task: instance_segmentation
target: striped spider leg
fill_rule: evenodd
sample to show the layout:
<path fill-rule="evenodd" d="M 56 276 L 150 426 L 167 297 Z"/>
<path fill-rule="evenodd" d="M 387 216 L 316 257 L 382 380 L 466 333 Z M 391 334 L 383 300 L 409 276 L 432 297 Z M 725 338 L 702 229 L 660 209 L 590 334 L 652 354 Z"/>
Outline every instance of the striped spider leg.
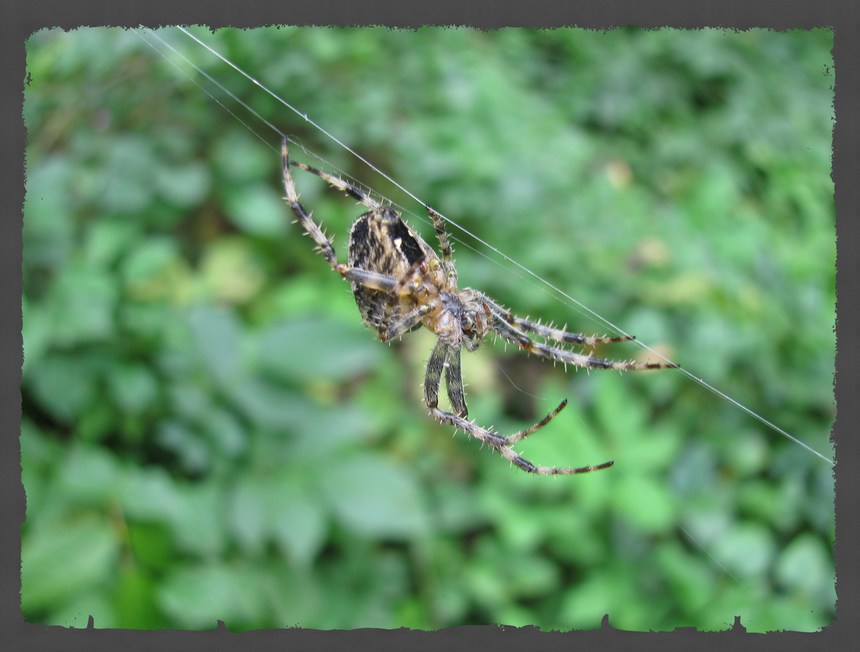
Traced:
<path fill-rule="evenodd" d="M 540 475 L 569 475 L 589 472 L 611 467 L 615 462 L 610 461 L 595 465 L 574 468 L 539 466 L 524 458 L 513 450 L 512 445 L 524 439 L 549 423 L 567 404 L 567 399 L 563 400 L 556 408 L 535 424 L 512 435 L 502 436 L 467 419 L 465 400 L 460 365 L 460 350 L 438 339 L 428 363 L 424 387 L 425 401 L 433 416 L 440 422 L 462 430 L 472 437 L 486 444 L 523 471 Z M 450 402 L 457 414 L 438 409 L 438 395 L 443 367 L 446 373 L 446 386 Z"/>
<path fill-rule="evenodd" d="M 522 350 L 540 357 L 573 366 L 624 371 L 633 370 L 648 370 L 678 368 L 678 364 L 659 362 L 616 361 L 598 358 L 539 342 L 529 337 L 525 331 L 533 332 L 561 343 L 573 343 L 591 346 L 598 344 L 613 343 L 632 340 L 635 338 L 626 336 L 614 337 L 589 336 L 549 327 L 515 316 L 488 297 L 483 297 L 491 307 L 494 318 L 494 330 L 505 340 L 512 343 Z"/>

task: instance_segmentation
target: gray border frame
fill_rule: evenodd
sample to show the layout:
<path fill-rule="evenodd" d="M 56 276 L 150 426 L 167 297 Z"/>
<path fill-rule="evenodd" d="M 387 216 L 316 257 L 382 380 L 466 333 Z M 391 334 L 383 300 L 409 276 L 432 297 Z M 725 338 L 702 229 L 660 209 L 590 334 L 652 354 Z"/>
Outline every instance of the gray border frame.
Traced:
<path fill-rule="evenodd" d="M 65 3 L 61 0 L 15 1 L 4 8 L 0 42 L 2 50 L 2 127 L 5 134 L 1 193 L 7 219 L 0 220 L 0 283 L 4 307 L 0 315 L 0 352 L 4 361 L 0 385 L 2 447 L 0 479 L 3 523 L 0 547 L 0 610 L 4 640 L 11 641 L 10 649 L 149 650 L 156 646 L 187 649 L 299 649 L 363 647 L 385 650 L 487 647 L 498 651 L 538 646 L 548 649 L 570 649 L 572 645 L 608 646 L 612 649 L 670 649 L 711 648 L 804 650 L 811 649 L 849 649 L 849 641 L 860 632 L 858 586 L 860 563 L 856 504 L 860 439 L 851 437 L 848 424 L 857 423 L 858 368 L 853 363 L 860 347 L 851 334 L 860 332 L 857 305 L 860 258 L 851 258 L 851 249 L 860 239 L 858 215 L 860 79 L 850 64 L 860 61 L 860 9 L 848 0 L 762 0 L 755 3 L 741 0 L 682 4 L 670 0 L 593 2 L 572 8 L 559 1 L 525 3 L 487 0 L 426 2 L 412 6 L 396 0 L 377 0 L 369 7 L 340 0 L 268 3 L 263 0 L 192 2 L 185 6 L 172 1 Z M 835 437 L 838 457 L 836 495 L 837 532 L 836 553 L 838 603 L 836 621 L 819 633 L 747 634 L 740 625 L 724 633 L 702 633 L 684 628 L 670 633 L 624 632 L 612 629 L 605 620 L 600 631 L 539 634 L 535 628 L 462 627 L 430 632 L 399 630 L 360 630 L 323 632 L 295 629 L 231 633 L 222 625 L 208 632 L 69 629 L 25 623 L 20 610 L 20 527 L 25 519 L 18 436 L 20 431 L 22 342 L 21 297 L 23 170 L 25 136 L 21 114 L 25 68 L 24 40 L 37 29 L 56 26 L 68 29 L 84 25 L 149 26 L 198 23 L 212 26 L 250 27 L 269 24 L 383 24 L 394 27 L 459 24 L 485 28 L 508 26 L 611 28 L 626 25 L 646 27 L 762 27 L 778 29 L 829 27 L 835 28 L 836 108 L 833 167 L 837 215 L 837 352 Z"/>

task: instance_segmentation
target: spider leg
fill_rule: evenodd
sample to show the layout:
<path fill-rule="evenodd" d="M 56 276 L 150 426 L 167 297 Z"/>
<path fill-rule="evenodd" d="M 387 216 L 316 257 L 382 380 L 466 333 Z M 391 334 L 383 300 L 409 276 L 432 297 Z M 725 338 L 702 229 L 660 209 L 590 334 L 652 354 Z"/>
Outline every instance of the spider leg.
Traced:
<path fill-rule="evenodd" d="M 386 291 L 391 291 L 398 285 L 398 281 L 390 276 L 371 271 L 355 268 L 338 262 L 334 248 L 331 241 L 324 233 L 321 228 L 311 217 L 300 202 L 289 168 L 290 163 L 287 142 L 285 137 L 282 141 L 282 161 L 283 181 L 286 195 L 285 199 L 289 204 L 298 221 L 307 234 L 314 240 L 317 248 L 326 260 L 332 269 L 347 279 L 370 289 Z"/>
<path fill-rule="evenodd" d="M 287 147 L 287 140 L 286 137 L 282 140 L 282 150 L 284 153 L 284 166 L 292 165 L 293 166 L 318 176 L 331 186 L 336 189 L 357 200 L 362 204 L 372 210 L 380 209 L 382 205 L 371 197 L 369 194 L 359 187 L 349 182 L 311 166 L 300 162 L 290 160 L 286 157 Z"/>
<path fill-rule="evenodd" d="M 431 412 L 439 421 L 463 430 L 472 437 L 488 444 L 501 455 L 522 470 L 539 475 L 570 475 L 591 472 L 611 467 L 615 462 L 610 461 L 595 465 L 574 468 L 566 467 L 551 467 L 535 465 L 518 454 L 506 443 L 510 438 L 501 437 L 490 431 L 468 420 L 432 407 Z M 552 417 L 548 415 L 541 423 L 548 422 Z M 528 434 L 537 429 L 537 425 L 530 428 Z M 517 437 L 523 433 L 518 433 L 510 437 Z M 558 407 L 551 415 L 558 412 Z M 527 435 L 521 435 L 518 440 Z"/>
<path fill-rule="evenodd" d="M 452 348 L 450 352 L 445 370 L 447 393 L 452 406 L 457 415 L 464 418 L 468 416 L 468 409 L 466 404 L 464 387 L 462 378 L 461 357 L 461 350 L 458 348 Z"/>
<path fill-rule="evenodd" d="M 442 373 L 450 353 L 450 346 L 439 339 L 436 343 L 427 364 L 425 375 L 424 388 L 424 396 L 426 405 L 433 410 L 438 407 L 438 395 Z"/>
<path fill-rule="evenodd" d="M 591 346 L 602 344 L 629 341 L 636 337 L 628 336 L 609 337 L 589 336 L 584 334 L 570 332 L 565 329 L 553 328 L 527 319 L 521 318 L 488 297 L 484 294 L 484 298 L 491 307 L 492 311 L 510 325 L 523 331 L 535 333 L 540 336 L 562 343 L 570 343 Z"/>
<path fill-rule="evenodd" d="M 547 414 L 543 419 L 529 427 L 505 438 L 506 445 L 510 445 L 524 439 L 546 425 L 559 413 L 566 407 L 568 400 L 564 399 L 555 409 Z M 612 465 L 611 461 L 608 465 Z"/>
<path fill-rule="evenodd" d="M 658 362 L 629 362 L 608 360 L 577 353 L 535 341 L 516 327 L 507 322 L 503 317 L 494 311 L 494 330 L 504 339 L 515 344 L 518 348 L 543 358 L 581 367 L 621 370 L 637 370 L 679 368 L 677 364 Z"/>
<path fill-rule="evenodd" d="M 433 306 L 429 304 L 424 304 L 415 308 L 399 319 L 391 323 L 385 331 L 380 332 L 380 339 L 384 342 L 390 341 L 408 332 L 431 310 Z"/>
<path fill-rule="evenodd" d="M 474 438 L 490 446 L 503 457 L 524 471 L 540 475 L 567 475 L 591 472 L 612 466 L 613 462 L 607 462 L 597 465 L 574 468 L 538 466 L 519 455 L 511 448 L 511 444 L 521 440 L 549 423 L 566 405 L 566 400 L 537 424 L 507 437 L 501 436 L 465 418 L 438 408 L 438 392 L 445 363 L 459 350 L 440 340 L 436 344 L 428 362 L 425 380 L 425 400 L 433 416 L 440 422 L 462 430 Z M 455 399 L 451 396 L 452 402 L 456 409 Z"/>
<path fill-rule="evenodd" d="M 451 284 L 456 287 L 457 281 L 457 274 L 452 257 L 452 250 L 446 228 L 440 215 L 430 207 L 426 205 L 425 206 L 433 223 L 439 244 L 446 276 Z"/>
<path fill-rule="evenodd" d="M 415 279 L 418 274 L 419 270 L 423 271 L 426 269 L 424 258 L 418 258 L 410 267 L 409 271 L 398 280 L 393 288 L 391 288 L 390 293 L 400 298 L 411 296 L 416 299 L 418 298 L 417 293 L 421 287 L 421 283 L 416 283 Z M 409 330 L 419 319 L 425 315 L 430 308 L 426 309 L 410 324 L 402 329 L 396 324 L 387 330 L 398 332 L 387 333 L 384 331 L 379 334 L 382 341 L 388 341 Z M 396 304 L 392 302 L 386 302 L 384 309 L 384 323 L 390 322 L 390 316 Z M 405 319 L 409 316 L 408 314 L 401 319 Z"/>
<path fill-rule="evenodd" d="M 398 281 L 394 277 L 372 271 L 346 266 L 348 265 L 338 264 L 335 270 L 345 278 L 369 289 L 391 292 L 397 287 Z"/>

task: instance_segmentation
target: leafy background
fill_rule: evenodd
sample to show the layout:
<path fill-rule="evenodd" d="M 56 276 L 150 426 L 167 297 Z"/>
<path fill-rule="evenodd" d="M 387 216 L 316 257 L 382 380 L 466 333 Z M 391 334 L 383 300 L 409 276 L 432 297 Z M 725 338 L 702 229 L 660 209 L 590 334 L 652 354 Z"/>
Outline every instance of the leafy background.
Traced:
<path fill-rule="evenodd" d="M 428 418 L 418 389 L 433 337 L 423 331 L 387 348 L 362 326 L 350 292 L 301 236 L 280 197 L 278 135 L 188 66 L 185 57 L 336 168 L 403 204 L 414 227 L 431 236 L 417 204 L 175 29 L 158 32 L 182 57 L 152 37 L 115 29 L 37 32 L 28 40 L 24 116 L 28 132 L 24 241 L 22 466 L 27 505 L 22 547 L 22 609 L 28 621 L 82 627 L 92 613 L 96 627 L 210 628 L 221 618 L 231 628 L 439 627 L 493 623 L 564 630 L 597 627 L 605 613 L 623 629 L 727 628 L 738 614 L 749 630 L 817 630 L 834 619 L 833 482 L 831 466 L 677 372 L 576 374 L 489 344 L 464 360 L 472 416 L 507 433 L 534 421 L 567 395 L 572 405 L 521 450 L 539 464 L 580 465 L 615 459 L 613 470 L 576 477 L 532 477 Z M 580 30 L 353 29 L 289 28 L 194 32 L 431 204 L 547 280 L 829 457 L 833 406 L 835 232 L 830 162 L 833 107 L 832 32 Z M 460 283 L 481 288 L 517 310 L 592 333 L 608 327 L 456 230 Z M 343 249 L 356 206 L 305 175 L 297 177 L 304 200 Z M 624 359 L 644 354 L 636 345 L 616 345 L 599 353 Z"/>

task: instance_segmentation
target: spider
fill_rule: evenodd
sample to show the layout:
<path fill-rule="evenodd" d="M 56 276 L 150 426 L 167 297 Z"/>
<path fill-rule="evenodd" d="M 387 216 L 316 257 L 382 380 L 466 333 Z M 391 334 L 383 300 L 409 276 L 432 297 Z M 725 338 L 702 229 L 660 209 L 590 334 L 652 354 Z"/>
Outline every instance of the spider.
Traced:
<path fill-rule="evenodd" d="M 674 364 L 654 362 L 625 362 L 600 359 L 535 340 L 532 335 L 558 343 L 589 346 L 632 340 L 634 337 L 606 337 L 588 336 L 544 325 L 517 316 L 480 291 L 468 288 L 458 290 L 458 278 L 447 233 L 440 215 L 425 205 L 434 226 L 442 258 L 413 230 L 391 206 L 379 203 L 359 187 L 333 175 L 289 158 L 288 141 L 285 137 L 282 141 L 282 169 L 286 200 L 300 224 L 332 269 L 349 282 L 364 323 L 378 332 L 380 340 L 387 342 L 424 326 L 438 337 L 427 364 L 424 382 L 424 400 L 432 415 L 440 422 L 461 430 L 489 446 L 523 471 L 539 475 L 578 474 L 609 468 L 614 462 L 574 468 L 538 466 L 514 452 L 512 446 L 548 424 L 568 404 L 566 399 L 534 425 L 508 436 L 502 436 L 469 420 L 461 371 L 461 348 L 474 352 L 489 333 L 494 333 L 522 350 L 542 358 L 581 367 L 622 370 L 676 368 Z M 350 230 L 347 264 L 338 262 L 332 242 L 300 203 L 289 166 L 317 175 L 332 187 L 355 199 L 368 210 L 355 219 Z M 438 398 L 443 372 L 452 412 L 439 409 Z"/>

